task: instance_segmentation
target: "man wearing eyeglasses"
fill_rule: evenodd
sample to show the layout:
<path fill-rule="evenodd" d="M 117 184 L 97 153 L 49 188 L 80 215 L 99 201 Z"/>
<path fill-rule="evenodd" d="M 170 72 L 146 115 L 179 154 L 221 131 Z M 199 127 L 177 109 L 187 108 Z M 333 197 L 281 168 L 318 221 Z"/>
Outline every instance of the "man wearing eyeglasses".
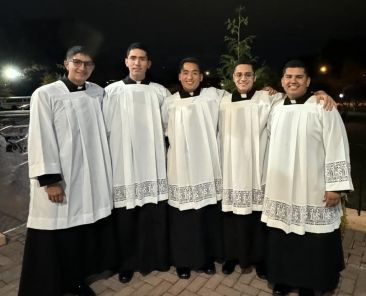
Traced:
<path fill-rule="evenodd" d="M 136 270 L 146 274 L 154 270 L 165 270 L 169 269 L 167 202 L 168 197 L 166 171 L 166 157 L 163 127 L 166 123 L 166 97 L 170 94 L 168 90 L 160 84 L 150 81 L 146 74 L 151 65 L 150 51 L 143 43 L 132 43 L 126 51 L 125 64 L 129 71 L 129 75 L 122 80 L 114 83 L 106 87 L 106 96 L 103 103 L 103 108 L 111 153 L 113 174 L 113 192 L 114 206 L 113 215 L 117 232 L 118 248 L 120 257 L 119 266 L 119 280 L 123 283 L 129 282 Z"/>
<path fill-rule="evenodd" d="M 93 54 L 89 49 L 81 46 L 74 46 L 68 50 L 64 63 L 67 73 L 67 77 L 39 88 L 32 94 L 31 103 L 28 142 L 28 158 L 31 194 L 22 272 L 20 282 L 19 295 L 62 295 L 69 292 L 75 295 L 96 295 L 84 282 L 86 277 L 113 267 L 115 263 L 113 223 L 110 216 L 112 207 L 112 174 L 108 144 L 101 107 L 103 89 L 97 85 L 87 81 L 94 69 Z"/>
<path fill-rule="evenodd" d="M 282 94 L 276 93 L 273 89 L 256 91 L 253 86 L 256 79 L 255 70 L 252 62 L 243 60 L 236 63 L 232 77 L 236 87 L 233 93 L 225 96 L 221 102 L 219 116 L 219 133 L 218 140 L 220 148 L 220 159 L 223 177 L 223 196 L 222 201 L 223 221 L 224 263 L 222 267 L 223 274 L 231 274 L 237 264 L 245 271 L 249 271 L 254 266 L 259 276 L 264 277 L 263 261 L 265 242 L 265 225 L 260 220 L 263 203 L 263 185 L 262 174 L 267 137 L 265 131 L 266 122 L 271 108 L 272 102 L 282 98 Z"/>

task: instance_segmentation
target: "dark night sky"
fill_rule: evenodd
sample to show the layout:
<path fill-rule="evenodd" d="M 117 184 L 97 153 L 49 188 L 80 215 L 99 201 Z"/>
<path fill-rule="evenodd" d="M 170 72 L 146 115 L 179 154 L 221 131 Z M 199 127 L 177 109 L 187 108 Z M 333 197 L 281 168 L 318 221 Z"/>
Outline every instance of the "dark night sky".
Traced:
<path fill-rule="evenodd" d="M 92 1 L 48 0 L 20 0 L 6 1 L 2 0 L 1 6 L 2 16 L 0 20 L 0 65 L 8 60 L 25 65 L 30 62 L 39 63 L 61 63 L 67 47 L 76 43 L 92 43 L 99 51 L 94 79 L 98 80 L 119 79 L 126 73 L 123 62 L 125 48 L 133 41 L 142 41 L 148 44 L 152 51 L 154 74 L 163 80 L 176 74 L 177 63 L 182 58 L 188 56 L 198 56 L 206 67 L 213 69 L 218 67 L 219 57 L 224 51 L 225 20 L 234 15 L 235 8 L 242 4 L 246 6 L 246 13 L 249 18 L 248 34 L 257 35 L 254 44 L 254 54 L 273 68 L 277 68 L 290 57 L 313 54 L 321 54 L 323 48 L 333 40 L 330 46 L 336 46 L 339 40 L 343 49 L 347 48 L 347 44 L 359 45 L 358 52 L 366 39 L 366 2 L 362 0 L 329 0 L 307 1 L 271 0 L 229 0 L 223 1 L 213 0 L 157 1 L 96 0 Z M 360 62 L 365 63 L 365 57 Z"/>

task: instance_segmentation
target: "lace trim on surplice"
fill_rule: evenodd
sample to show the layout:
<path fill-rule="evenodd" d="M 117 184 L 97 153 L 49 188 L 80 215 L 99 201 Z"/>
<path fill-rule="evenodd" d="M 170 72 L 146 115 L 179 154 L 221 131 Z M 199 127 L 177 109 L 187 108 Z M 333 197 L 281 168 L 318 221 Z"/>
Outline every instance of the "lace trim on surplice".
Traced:
<path fill-rule="evenodd" d="M 142 200 L 147 197 L 157 197 L 160 195 L 168 193 L 168 187 L 166 179 L 160 179 L 156 181 L 148 181 L 141 183 L 137 183 L 130 185 L 126 185 L 113 187 L 113 197 L 115 202 L 119 202 L 133 199 L 138 200 Z"/>
<path fill-rule="evenodd" d="M 326 183 L 333 183 L 346 181 L 350 180 L 350 175 L 351 177 L 350 170 L 350 164 L 345 161 L 338 161 L 340 162 L 329 163 L 325 165 L 325 179 Z"/>
<path fill-rule="evenodd" d="M 264 202 L 264 214 L 270 219 L 280 221 L 284 223 L 289 226 L 292 225 L 296 225 L 301 226 L 306 224 L 309 225 L 329 225 L 333 224 L 338 220 L 340 215 L 340 211 L 339 207 L 307 206 L 290 205 L 279 201 L 269 200 L 266 198 Z"/>
<path fill-rule="evenodd" d="M 223 192 L 223 205 L 230 205 L 237 208 L 246 208 L 251 207 L 254 205 L 263 205 L 264 197 L 264 195 L 263 190 L 254 189 L 247 191 L 241 191 L 230 189 L 224 189 Z"/>
<path fill-rule="evenodd" d="M 181 204 L 196 202 L 200 202 L 204 200 L 213 198 L 222 193 L 222 179 L 216 179 L 212 182 L 204 183 L 192 186 L 188 186 L 180 187 L 176 185 L 169 185 L 169 199 L 173 201 L 177 202 Z"/>

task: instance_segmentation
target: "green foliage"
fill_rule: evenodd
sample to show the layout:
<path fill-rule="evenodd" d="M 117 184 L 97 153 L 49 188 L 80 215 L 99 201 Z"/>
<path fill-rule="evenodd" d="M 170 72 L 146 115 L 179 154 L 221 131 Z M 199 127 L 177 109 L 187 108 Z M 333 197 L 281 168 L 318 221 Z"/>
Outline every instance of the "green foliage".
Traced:
<path fill-rule="evenodd" d="M 270 86 L 276 89 L 276 86 L 280 80 L 280 78 L 277 73 L 276 73 L 266 65 L 264 64 L 256 70 L 256 80 L 253 86 L 257 89 L 261 89 L 266 86 Z"/>
<path fill-rule="evenodd" d="M 248 17 L 244 15 L 245 11 L 245 7 L 241 5 L 236 9 L 234 18 L 229 18 L 226 22 L 226 27 L 228 34 L 223 38 L 226 44 L 227 52 L 220 57 L 220 63 L 221 67 L 217 69 L 218 74 L 221 80 L 221 84 L 224 90 L 231 92 L 236 88 L 232 78 L 232 74 L 234 70 L 235 63 L 240 60 L 248 60 L 254 62 L 258 61 L 258 57 L 252 54 L 252 46 L 255 36 L 256 35 L 251 35 L 245 36 L 244 32 L 248 24 Z M 257 87 L 263 87 L 274 80 L 274 76 L 268 67 L 262 66 L 256 71 Z"/>
<path fill-rule="evenodd" d="M 60 79 L 60 74 L 53 72 L 45 72 L 41 80 L 41 85 L 45 85 L 56 81 L 59 79 Z"/>
<path fill-rule="evenodd" d="M 218 69 L 218 74 L 221 79 L 221 83 L 224 89 L 228 91 L 232 91 L 235 89 L 235 85 L 232 80 L 232 75 L 234 68 L 235 63 L 239 60 L 244 59 L 255 61 L 257 58 L 252 55 L 251 50 L 252 44 L 255 37 L 251 35 L 243 38 L 243 32 L 245 28 L 248 24 L 248 17 L 244 16 L 245 6 L 240 6 L 236 9 L 235 16 L 231 19 L 229 18 L 226 22 L 226 27 L 228 34 L 224 38 L 226 44 L 227 50 L 226 54 L 221 55 L 220 60 L 221 68 Z"/>

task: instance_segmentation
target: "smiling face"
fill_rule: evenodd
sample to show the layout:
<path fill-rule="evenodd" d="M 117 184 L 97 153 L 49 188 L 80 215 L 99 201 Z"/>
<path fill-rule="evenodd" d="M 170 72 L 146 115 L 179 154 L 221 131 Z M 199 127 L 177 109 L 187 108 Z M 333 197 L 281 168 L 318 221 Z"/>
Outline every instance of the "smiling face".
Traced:
<path fill-rule="evenodd" d="M 78 53 L 64 61 L 64 65 L 68 72 L 68 79 L 73 83 L 80 86 L 84 84 L 86 80 L 90 77 L 95 67 L 92 58 L 88 55 L 80 53 Z"/>
<path fill-rule="evenodd" d="M 183 64 L 183 65 L 178 78 L 182 85 L 183 89 L 187 92 L 194 92 L 199 86 L 203 78 L 203 74 L 201 73 L 198 65 L 194 63 L 188 62 L 187 62 Z"/>
<path fill-rule="evenodd" d="M 252 65 L 246 64 L 240 64 L 235 67 L 235 69 L 233 75 L 233 80 L 236 86 L 237 90 L 240 94 L 245 94 L 249 92 L 253 87 L 253 85 L 256 79 L 253 69 Z"/>
<path fill-rule="evenodd" d="M 125 60 L 125 63 L 129 70 L 129 74 L 130 78 L 136 81 L 140 81 L 144 79 L 146 75 L 146 71 L 150 68 L 151 64 L 151 62 L 148 58 L 147 54 L 144 50 L 136 48 L 130 50 Z"/>
<path fill-rule="evenodd" d="M 304 68 L 298 67 L 289 67 L 285 69 L 285 71 L 281 80 L 282 87 L 283 87 L 285 92 L 290 99 L 296 99 L 304 95 L 305 94 L 310 83 L 310 78 L 306 73 Z"/>

